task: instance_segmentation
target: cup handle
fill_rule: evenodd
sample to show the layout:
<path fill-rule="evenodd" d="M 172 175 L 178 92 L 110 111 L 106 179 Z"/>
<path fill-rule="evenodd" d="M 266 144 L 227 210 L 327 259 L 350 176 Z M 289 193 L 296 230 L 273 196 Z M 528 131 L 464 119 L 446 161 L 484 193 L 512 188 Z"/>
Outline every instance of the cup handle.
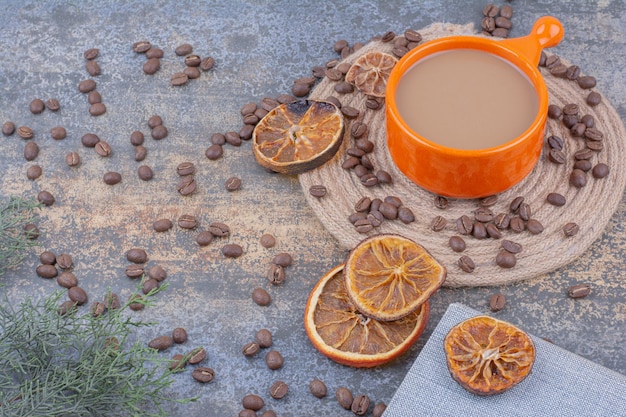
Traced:
<path fill-rule="evenodd" d="M 563 38 L 564 34 L 564 30 L 560 21 L 554 17 L 550 16 L 543 16 L 536 21 L 529 35 L 521 37 L 503 40 L 500 42 L 505 46 L 523 56 L 535 66 L 537 66 L 543 49 L 555 46 L 559 44 Z"/>

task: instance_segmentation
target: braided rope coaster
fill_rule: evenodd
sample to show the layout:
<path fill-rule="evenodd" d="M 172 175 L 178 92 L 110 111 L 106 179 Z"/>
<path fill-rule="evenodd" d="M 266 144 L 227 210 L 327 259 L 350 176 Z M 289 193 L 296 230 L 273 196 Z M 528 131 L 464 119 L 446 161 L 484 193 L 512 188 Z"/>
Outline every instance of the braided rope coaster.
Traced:
<path fill-rule="evenodd" d="M 333 95 L 345 105 L 361 110 L 357 120 L 364 122 L 369 128 L 369 140 L 375 143 L 375 150 L 368 155 L 376 170 L 381 169 L 391 173 L 393 183 L 364 187 L 353 171 L 341 168 L 349 147 L 354 146 L 354 139 L 350 137 L 350 122 L 348 121 L 342 146 L 333 159 L 322 166 L 299 176 L 300 183 L 309 204 L 321 222 L 343 247 L 350 249 L 369 235 L 384 233 L 393 233 L 403 235 L 423 245 L 448 271 L 445 287 L 499 285 L 532 278 L 557 269 L 575 260 L 600 236 L 622 198 L 626 181 L 625 153 L 626 137 L 623 123 L 615 110 L 603 96 L 600 105 L 591 108 L 585 103 L 589 90 L 582 90 L 575 81 L 552 76 L 545 68 L 541 68 L 549 91 L 550 103 L 562 108 L 565 104 L 576 103 L 580 108 L 580 115 L 591 114 L 595 119 L 597 129 L 604 133 L 604 150 L 593 154 L 592 165 L 604 161 L 610 168 L 609 176 L 597 180 L 588 172 L 588 184 L 580 189 L 569 185 L 569 176 L 573 168 L 575 151 L 585 148 L 584 140 L 572 137 L 561 121 L 548 119 L 546 134 L 563 137 L 567 163 L 560 165 L 548 161 L 545 150 L 533 171 L 521 183 L 498 195 L 498 202 L 489 208 L 495 213 L 509 213 L 509 204 L 516 196 L 522 196 L 532 209 L 532 216 L 544 225 L 543 233 L 534 235 L 526 231 L 519 233 L 504 229 L 502 239 L 512 240 L 522 245 L 523 249 L 517 256 L 517 265 L 510 269 L 500 268 L 495 261 L 502 240 L 490 239 L 477 239 L 471 236 L 463 236 L 468 246 L 463 253 L 453 252 L 448 243 L 450 237 L 457 234 L 456 219 L 465 214 L 472 218 L 472 214 L 479 206 L 479 200 L 450 199 L 449 206 L 445 211 L 434 206 L 435 195 L 417 186 L 401 173 L 391 159 L 386 144 L 385 109 L 370 110 L 365 107 L 366 96 L 359 92 L 342 95 L 334 91 L 334 82 L 324 77 L 310 94 L 310 98 L 322 100 Z M 407 225 L 398 220 L 385 220 L 380 226 L 365 234 L 357 232 L 347 218 L 355 211 L 355 203 L 364 196 L 383 199 L 387 196 L 397 196 L 415 215 L 415 221 Z M 457 25 L 436 23 L 419 31 L 425 41 L 445 36 L 475 34 L 472 25 Z M 364 54 L 374 51 L 390 53 L 394 42 L 372 41 L 343 60 L 350 64 Z M 555 191 L 566 197 L 567 203 L 560 208 L 546 203 L 546 195 Z M 476 266 L 472 273 L 465 272 L 457 265 L 461 254 L 471 257 Z M 439 215 L 448 220 L 445 229 L 437 233 L 429 227 L 432 219 Z M 313 197 L 309 192 L 310 186 L 322 184 L 327 188 L 327 194 L 321 198 Z M 579 233 L 571 238 L 564 235 L 563 226 L 570 222 L 578 223 Z"/>

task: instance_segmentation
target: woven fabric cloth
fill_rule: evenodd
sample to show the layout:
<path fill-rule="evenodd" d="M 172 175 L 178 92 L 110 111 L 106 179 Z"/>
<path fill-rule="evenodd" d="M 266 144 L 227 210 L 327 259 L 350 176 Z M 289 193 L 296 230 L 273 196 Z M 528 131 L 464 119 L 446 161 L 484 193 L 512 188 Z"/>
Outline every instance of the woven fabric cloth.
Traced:
<path fill-rule="evenodd" d="M 384 417 L 439 416 L 478 416 L 482 417 L 521 416 L 626 416 L 626 377 L 541 339 L 531 335 L 536 347 L 536 359 L 531 373 L 518 385 L 499 395 L 482 397 L 469 393 L 453 380 L 449 373 L 443 348 L 443 340 L 450 329 L 461 321 L 481 313 L 461 304 L 451 304 L 407 374 L 388 406 Z"/>
<path fill-rule="evenodd" d="M 320 167 L 300 175 L 299 180 L 308 203 L 325 228 L 347 249 L 351 249 L 363 239 L 374 234 L 393 233 L 408 237 L 423 245 L 449 271 L 444 286 L 450 287 L 499 285 L 532 278 L 555 270 L 577 259 L 602 233 L 622 198 L 626 181 L 626 130 L 617 112 L 603 96 L 599 106 L 591 107 L 585 103 L 590 90 L 582 90 L 575 81 L 553 76 L 545 68 L 541 68 L 549 93 L 550 104 L 561 106 L 571 103 L 579 104 L 580 115 L 591 114 L 595 119 L 597 128 L 604 133 L 604 150 L 593 154 L 591 163 L 605 162 L 612 170 L 606 178 L 594 179 L 590 174 L 587 186 L 578 188 L 569 185 L 569 177 L 575 161 L 573 156 L 576 151 L 585 147 L 585 141 L 571 136 L 569 131 L 561 121 L 548 119 L 546 134 L 563 137 L 567 161 L 560 166 L 549 161 L 545 149 L 534 170 L 522 181 L 510 189 L 498 195 L 498 201 L 491 209 L 496 213 L 509 212 L 509 204 L 516 196 L 522 196 L 532 209 L 532 217 L 543 223 L 544 231 L 540 234 L 505 232 L 503 237 L 521 244 L 524 250 L 517 255 L 517 265 L 511 269 L 500 268 L 494 260 L 500 249 L 500 241 L 495 239 L 477 239 L 466 236 L 467 248 L 462 254 L 452 251 L 448 243 L 450 237 L 456 234 L 456 220 L 462 215 L 473 217 L 473 211 L 480 207 L 477 199 L 453 200 L 445 211 L 434 206 L 435 195 L 417 186 L 401 173 L 391 159 L 386 143 L 385 110 L 366 110 L 365 95 L 359 92 L 352 94 L 339 94 L 334 89 L 334 82 L 324 77 L 312 92 L 310 98 L 322 100 L 330 96 L 337 97 L 343 105 L 360 109 L 361 115 L 356 119 L 368 125 L 369 140 L 375 143 L 375 150 L 368 156 L 375 168 L 388 171 L 393 177 L 393 184 L 365 187 L 352 170 L 343 169 L 341 165 L 347 157 L 347 149 L 354 146 L 349 123 L 340 149 L 333 159 Z M 363 197 L 383 199 L 387 196 L 396 196 L 414 212 L 416 220 L 407 225 L 398 220 L 386 221 L 370 232 L 361 235 L 347 219 L 354 211 L 355 203 Z M 452 35 L 475 35 L 473 26 L 436 23 L 418 31 L 425 41 Z M 345 58 L 344 62 L 351 63 L 367 52 L 390 52 L 394 42 L 372 41 L 354 53 Z M 457 264 L 461 255 L 470 256 L 476 265 L 473 273 L 464 272 Z M 554 192 L 564 195 L 568 201 L 561 208 L 546 203 L 547 195 Z M 579 225 L 579 233 L 573 238 L 567 238 L 563 232 L 563 225 L 572 221 Z M 443 216 L 448 222 L 444 230 L 435 233 L 429 225 L 436 216 Z M 317 198 L 310 195 L 309 188 L 313 185 L 324 185 L 328 191 L 326 197 Z"/>

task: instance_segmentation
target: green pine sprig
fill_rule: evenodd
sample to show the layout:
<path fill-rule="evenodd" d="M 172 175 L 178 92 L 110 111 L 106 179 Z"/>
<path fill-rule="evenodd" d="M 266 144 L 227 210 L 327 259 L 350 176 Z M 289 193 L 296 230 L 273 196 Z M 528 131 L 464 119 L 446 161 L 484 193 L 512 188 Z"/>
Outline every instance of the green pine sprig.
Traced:
<path fill-rule="evenodd" d="M 37 219 L 36 212 L 41 206 L 35 199 L 24 199 L 20 197 L 10 196 L 7 200 L 0 202 L 0 276 L 2 276 L 6 271 L 19 265 L 25 257 L 27 249 L 38 244 L 25 230 L 26 225 L 33 222 Z"/>

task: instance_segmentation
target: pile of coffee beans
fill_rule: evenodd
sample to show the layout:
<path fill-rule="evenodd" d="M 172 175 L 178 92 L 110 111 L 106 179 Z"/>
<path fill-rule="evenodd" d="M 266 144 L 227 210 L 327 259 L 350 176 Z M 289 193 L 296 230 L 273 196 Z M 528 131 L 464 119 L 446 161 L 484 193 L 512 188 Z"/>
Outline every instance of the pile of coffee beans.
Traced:
<path fill-rule="evenodd" d="M 164 51 L 161 49 L 152 45 L 150 41 L 143 40 L 135 42 L 132 46 L 132 49 L 135 53 L 144 55 L 146 59 L 145 63 L 143 65 L 143 72 L 148 75 L 152 75 L 159 71 L 161 67 L 161 59 L 164 55 Z"/>
<path fill-rule="evenodd" d="M 504 38 L 508 37 L 512 26 L 511 20 L 513 12 L 511 5 L 507 4 L 500 7 L 494 4 L 487 4 L 482 11 L 483 17 L 481 21 L 482 34 L 486 35 Z"/>
<path fill-rule="evenodd" d="M 335 396 L 339 405 L 343 408 L 351 411 L 356 415 L 361 416 L 366 415 L 370 408 L 371 402 L 369 396 L 362 394 L 354 395 L 347 387 L 340 387 L 335 391 Z M 377 417 L 381 417 L 386 409 L 385 403 L 381 402 L 374 405 L 372 412 L 372 416 Z M 316 389 L 322 388 L 318 382 L 313 381 L 310 386 L 312 393 L 317 396 L 313 391 L 312 385 L 315 382 Z M 325 385 L 323 390 L 325 391 Z"/>
<path fill-rule="evenodd" d="M 348 219 L 354 226 L 356 231 L 360 233 L 367 233 L 378 227 L 386 220 L 400 220 L 403 224 L 408 224 L 415 221 L 415 217 L 411 209 L 404 205 L 400 198 L 393 196 L 387 196 L 382 199 L 365 196 L 358 200 L 354 205 L 355 212 L 350 215 Z"/>
<path fill-rule="evenodd" d="M 198 365 L 207 359 L 208 355 L 204 347 L 199 346 L 186 353 L 175 353 L 170 361 L 169 370 L 179 372 L 183 370 L 188 364 L 193 365 Z M 160 352 L 165 351 L 176 345 L 181 345 L 186 343 L 188 339 L 188 335 L 186 329 L 182 327 L 173 328 L 171 335 L 169 334 L 158 336 L 148 342 L 148 347 L 156 350 Z M 212 382 L 215 377 L 215 371 L 211 368 L 204 366 L 196 366 L 191 373 L 191 377 L 199 383 L 203 384 Z"/>
<path fill-rule="evenodd" d="M 196 191 L 197 187 L 197 183 L 194 176 L 196 172 L 196 166 L 191 162 L 182 162 L 177 166 L 176 171 L 180 178 L 176 186 L 176 188 L 180 195 L 184 196 L 188 196 L 192 194 Z"/>
<path fill-rule="evenodd" d="M 97 89 L 97 84 L 95 80 L 91 79 L 86 79 L 81 81 L 78 85 L 78 90 L 82 93 L 86 95 L 89 106 L 89 114 L 93 116 L 98 116 L 102 115 L 106 113 L 106 107 L 102 100 L 101 94 Z M 95 63 L 95 61 L 88 60 L 87 62 Z M 98 75 L 100 74 L 98 66 Z"/>

